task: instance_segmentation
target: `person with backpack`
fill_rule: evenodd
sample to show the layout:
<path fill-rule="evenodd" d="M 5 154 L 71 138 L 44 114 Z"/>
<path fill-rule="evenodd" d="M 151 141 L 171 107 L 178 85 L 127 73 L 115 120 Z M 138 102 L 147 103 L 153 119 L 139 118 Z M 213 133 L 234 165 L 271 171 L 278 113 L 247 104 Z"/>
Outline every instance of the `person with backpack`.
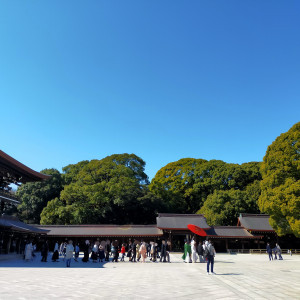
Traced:
<path fill-rule="evenodd" d="M 213 272 L 214 263 L 215 249 L 212 242 L 209 240 L 207 244 L 206 242 L 204 253 L 204 255 L 207 259 L 207 275 L 211 274 L 215 274 L 214 270 Z M 211 273 L 209 273 L 209 264 L 211 267 Z"/>

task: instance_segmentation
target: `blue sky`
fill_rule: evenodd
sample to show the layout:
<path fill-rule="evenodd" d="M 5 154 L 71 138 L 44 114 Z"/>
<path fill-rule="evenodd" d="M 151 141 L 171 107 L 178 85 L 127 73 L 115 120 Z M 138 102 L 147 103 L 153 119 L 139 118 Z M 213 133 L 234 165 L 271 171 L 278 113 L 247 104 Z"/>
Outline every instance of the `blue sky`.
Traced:
<path fill-rule="evenodd" d="M 87 159 L 99 159 L 115 153 L 135 153 L 146 161 L 146 172 L 151 179 L 159 169 L 168 163 L 186 157 L 223 160 L 227 162 L 239 163 L 262 160 L 268 146 L 280 133 L 285 132 L 300 119 L 300 1 L 199 1 L 53 1 L 20 1 L 0 1 L 0 53 L 1 149 L 35 170 L 54 167 L 60 170 L 63 166 Z"/>

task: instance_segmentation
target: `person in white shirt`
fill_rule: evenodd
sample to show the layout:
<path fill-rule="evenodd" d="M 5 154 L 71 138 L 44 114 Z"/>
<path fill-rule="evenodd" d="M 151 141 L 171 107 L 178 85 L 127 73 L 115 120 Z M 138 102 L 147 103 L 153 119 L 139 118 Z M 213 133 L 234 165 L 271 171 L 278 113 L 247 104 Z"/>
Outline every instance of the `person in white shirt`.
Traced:
<path fill-rule="evenodd" d="M 66 247 L 66 266 L 69 267 L 70 267 L 71 260 L 73 256 L 74 248 L 72 240 L 69 240 L 69 241 Z"/>

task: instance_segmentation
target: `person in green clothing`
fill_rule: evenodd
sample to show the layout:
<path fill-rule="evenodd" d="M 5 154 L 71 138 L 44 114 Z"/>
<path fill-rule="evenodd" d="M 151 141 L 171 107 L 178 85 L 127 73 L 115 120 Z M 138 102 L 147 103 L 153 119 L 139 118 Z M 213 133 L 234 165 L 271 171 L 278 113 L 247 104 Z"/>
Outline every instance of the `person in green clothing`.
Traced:
<path fill-rule="evenodd" d="M 191 246 L 189 242 L 189 241 L 186 240 L 184 246 L 184 253 L 182 257 L 182 259 L 183 259 L 185 263 L 190 263 L 191 261 Z"/>

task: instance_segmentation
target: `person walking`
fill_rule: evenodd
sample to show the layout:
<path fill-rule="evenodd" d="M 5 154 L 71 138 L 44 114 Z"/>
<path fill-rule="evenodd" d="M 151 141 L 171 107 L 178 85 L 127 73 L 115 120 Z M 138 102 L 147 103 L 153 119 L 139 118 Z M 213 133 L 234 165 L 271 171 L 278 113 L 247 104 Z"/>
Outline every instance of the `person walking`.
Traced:
<path fill-rule="evenodd" d="M 59 247 L 58 242 L 56 242 L 54 248 L 53 252 L 52 259 L 53 262 L 57 262 L 57 261 L 59 258 L 59 254 L 58 250 L 59 252 Z"/>
<path fill-rule="evenodd" d="M 215 274 L 215 272 L 213 270 L 214 265 L 215 249 L 212 242 L 211 243 L 210 239 L 206 245 L 205 251 L 204 251 L 207 258 L 207 275 L 211 274 Z M 209 273 L 209 265 L 211 265 L 211 273 Z"/>
<path fill-rule="evenodd" d="M 193 262 L 191 260 L 191 246 L 189 242 L 189 241 L 186 240 L 184 246 L 184 253 L 182 257 L 182 259 L 183 259 L 185 263 L 189 263 Z"/>
<path fill-rule="evenodd" d="M 73 257 L 74 248 L 72 240 L 69 240 L 69 241 L 66 247 L 66 267 L 70 267 L 72 257 Z"/>
<path fill-rule="evenodd" d="M 270 261 L 273 260 L 272 250 L 269 243 L 267 243 L 267 245 L 266 249 L 269 256 L 269 259 Z"/>
<path fill-rule="evenodd" d="M 197 254 L 196 243 L 195 238 L 194 236 L 191 242 L 192 259 L 192 262 L 195 263 L 196 263 L 197 259 Z"/>

